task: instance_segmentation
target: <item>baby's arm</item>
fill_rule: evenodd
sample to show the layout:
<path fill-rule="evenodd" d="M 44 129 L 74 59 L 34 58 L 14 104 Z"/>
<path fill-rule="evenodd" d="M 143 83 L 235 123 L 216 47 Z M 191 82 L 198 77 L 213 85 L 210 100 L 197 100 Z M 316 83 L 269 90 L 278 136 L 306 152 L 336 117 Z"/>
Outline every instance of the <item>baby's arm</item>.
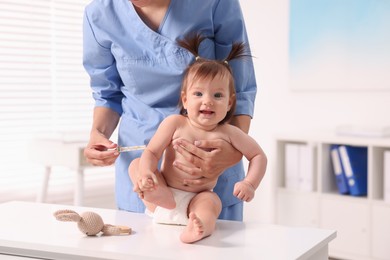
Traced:
<path fill-rule="evenodd" d="M 249 163 L 248 171 L 245 178 L 241 181 L 235 184 L 233 194 L 240 199 L 247 202 L 251 201 L 253 199 L 255 192 L 264 176 L 266 170 L 267 162 L 267 158 L 264 152 L 258 143 L 250 136 L 239 129 L 234 127 L 230 128 L 230 138 L 232 145 L 244 155 L 248 159 Z"/>
<path fill-rule="evenodd" d="M 139 174 L 138 178 L 137 183 L 133 184 L 138 186 L 138 190 L 143 191 L 150 191 L 155 189 L 158 182 L 155 173 L 158 169 L 158 163 L 162 156 L 165 150 L 171 142 L 174 133 L 178 124 L 178 120 L 177 120 L 180 115 L 176 115 L 174 116 L 170 116 L 163 120 L 141 156 L 139 166 Z"/>

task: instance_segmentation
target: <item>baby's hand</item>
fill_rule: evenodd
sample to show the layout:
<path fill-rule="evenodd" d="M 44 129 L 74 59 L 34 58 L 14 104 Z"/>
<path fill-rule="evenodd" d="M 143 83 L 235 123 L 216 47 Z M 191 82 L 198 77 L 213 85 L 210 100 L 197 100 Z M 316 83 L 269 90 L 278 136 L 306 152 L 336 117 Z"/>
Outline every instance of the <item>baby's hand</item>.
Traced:
<path fill-rule="evenodd" d="M 138 190 L 142 192 L 155 190 L 158 183 L 156 175 L 154 173 L 150 172 L 151 173 L 145 173 L 140 175 L 137 182 Z"/>
<path fill-rule="evenodd" d="M 138 186 L 141 190 L 142 191 L 154 190 L 158 182 L 157 181 L 156 175 L 154 173 L 150 172 L 151 173 L 141 174 L 138 180 Z"/>
<path fill-rule="evenodd" d="M 252 200 L 254 198 L 255 190 L 252 184 L 247 181 L 243 180 L 235 184 L 234 188 L 233 195 L 242 200 L 248 202 Z"/>

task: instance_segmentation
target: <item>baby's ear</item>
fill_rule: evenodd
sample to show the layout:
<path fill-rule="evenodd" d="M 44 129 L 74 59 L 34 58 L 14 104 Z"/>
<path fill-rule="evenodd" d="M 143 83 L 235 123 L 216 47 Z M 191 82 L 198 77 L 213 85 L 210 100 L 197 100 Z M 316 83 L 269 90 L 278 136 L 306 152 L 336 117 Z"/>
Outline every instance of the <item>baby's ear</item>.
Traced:
<path fill-rule="evenodd" d="M 62 221 L 70 222 L 71 221 L 75 222 L 79 222 L 81 218 L 79 214 L 76 212 L 75 211 L 66 209 L 67 210 L 59 210 L 53 213 L 54 216 L 57 220 Z"/>
<path fill-rule="evenodd" d="M 234 94 L 232 94 L 229 99 L 228 108 L 228 110 L 229 112 L 233 104 L 233 102 L 236 97 L 236 95 Z"/>
<path fill-rule="evenodd" d="M 180 96 L 182 103 L 183 106 L 186 110 L 187 97 L 187 93 L 183 91 L 181 91 L 181 98 Z"/>

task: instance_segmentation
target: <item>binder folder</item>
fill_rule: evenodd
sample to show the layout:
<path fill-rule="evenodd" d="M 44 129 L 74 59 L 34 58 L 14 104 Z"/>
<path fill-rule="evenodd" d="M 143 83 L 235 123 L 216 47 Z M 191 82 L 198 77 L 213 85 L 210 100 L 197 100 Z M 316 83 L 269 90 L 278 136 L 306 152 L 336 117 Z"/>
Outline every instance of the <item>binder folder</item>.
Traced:
<path fill-rule="evenodd" d="M 340 194 L 347 194 L 349 193 L 349 189 L 347 179 L 340 159 L 339 150 L 338 151 L 339 147 L 338 145 L 331 145 L 330 151 L 331 155 L 331 159 L 335 176 L 336 180 L 337 187 Z"/>
<path fill-rule="evenodd" d="M 384 187 L 383 185 L 384 191 L 384 200 L 385 202 L 390 203 L 390 151 L 385 151 L 384 154 Z"/>
<path fill-rule="evenodd" d="M 285 155 L 286 153 L 285 162 L 285 179 L 286 177 L 285 184 L 286 188 L 293 190 L 299 190 L 300 181 L 299 180 L 300 176 L 299 171 L 299 146 L 298 144 L 288 143 L 285 147 Z"/>
<path fill-rule="evenodd" d="M 303 144 L 287 143 L 285 146 L 285 187 L 292 190 L 309 191 L 314 191 L 314 185 L 315 157 L 315 149 L 311 145 L 307 144 Z"/>
<path fill-rule="evenodd" d="M 314 185 L 315 179 L 314 181 L 315 163 L 315 152 L 314 147 L 308 144 L 301 144 L 299 147 L 299 165 L 300 183 L 299 188 L 303 191 L 314 191 Z"/>
<path fill-rule="evenodd" d="M 367 194 L 367 159 L 368 161 L 367 152 L 367 147 L 361 147 L 345 145 L 339 146 L 339 151 L 342 164 L 347 179 L 349 190 L 351 195 L 358 196 L 363 196 Z"/>

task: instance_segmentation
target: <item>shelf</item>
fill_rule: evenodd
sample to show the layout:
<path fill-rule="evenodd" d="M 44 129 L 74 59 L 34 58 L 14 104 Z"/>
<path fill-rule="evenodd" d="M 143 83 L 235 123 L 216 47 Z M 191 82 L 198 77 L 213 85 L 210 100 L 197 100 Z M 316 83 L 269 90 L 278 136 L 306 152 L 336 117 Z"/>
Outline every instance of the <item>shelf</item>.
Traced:
<path fill-rule="evenodd" d="M 287 135 L 279 135 L 276 140 L 277 161 L 275 178 L 276 192 L 276 223 L 293 226 L 311 226 L 334 229 L 338 230 L 338 238 L 330 244 L 330 255 L 334 257 L 353 259 L 390 259 L 390 248 L 382 242 L 390 240 L 390 202 L 385 202 L 385 190 L 384 186 L 385 178 L 384 156 L 386 151 L 390 151 L 390 138 L 365 138 L 318 134 L 289 134 Z M 330 149 L 333 144 L 363 147 L 367 148 L 367 194 L 362 196 L 356 196 L 340 194 L 337 185 L 330 153 Z M 314 155 L 310 159 L 309 165 L 314 165 L 310 174 L 312 190 L 308 191 L 301 189 L 299 185 L 291 185 L 290 177 L 294 175 L 294 169 L 299 169 L 299 163 L 288 162 L 295 155 L 291 155 L 295 145 L 310 147 Z M 308 176 L 308 174 L 298 170 L 297 176 Z"/>

